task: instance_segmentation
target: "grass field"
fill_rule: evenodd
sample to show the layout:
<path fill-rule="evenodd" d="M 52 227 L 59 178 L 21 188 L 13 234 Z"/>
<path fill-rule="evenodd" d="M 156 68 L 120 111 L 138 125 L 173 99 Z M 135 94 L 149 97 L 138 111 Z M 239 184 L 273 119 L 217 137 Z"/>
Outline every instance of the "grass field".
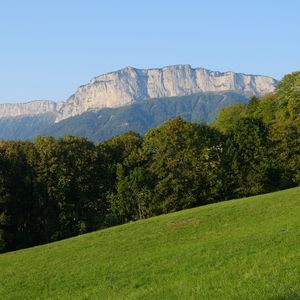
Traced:
<path fill-rule="evenodd" d="M 300 299 L 300 187 L 281 192 L 219 203 L 157 217 L 108 229 L 46 245 L 0 255 L 0 299 L 189 299 Z"/>

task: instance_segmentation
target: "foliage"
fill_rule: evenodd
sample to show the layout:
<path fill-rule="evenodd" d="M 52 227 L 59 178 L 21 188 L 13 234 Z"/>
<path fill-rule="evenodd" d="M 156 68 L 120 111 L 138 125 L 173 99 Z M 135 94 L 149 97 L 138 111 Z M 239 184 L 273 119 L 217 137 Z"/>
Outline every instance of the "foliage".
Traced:
<path fill-rule="evenodd" d="M 252 98 L 247 106 L 239 104 L 223 109 L 213 126 L 197 123 L 192 123 L 178 117 L 148 131 L 143 137 L 133 132 L 128 132 L 101 143 L 95 144 L 84 138 L 69 136 L 62 138 L 39 136 L 34 142 L 6 141 L 0 142 L 0 251 L 8 251 L 50 242 L 92 231 L 96 229 L 219 201 L 225 199 L 248 196 L 300 185 L 300 134 L 299 91 L 300 71 L 285 77 L 279 85 L 277 91 L 260 99 Z"/>
<path fill-rule="evenodd" d="M 232 197 L 246 196 L 250 195 L 263 193 L 272 190 L 268 184 L 268 172 L 270 167 L 269 156 L 269 149 L 270 143 L 268 139 L 268 129 L 260 119 L 247 117 L 239 119 L 230 131 L 226 143 L 224 157 L 225 165 L 223 169 L 226 172 L 223 177 L 227 179 L 225 185 L 228 190 L 228 194 Z"/>
<path fill-rule="evenodd" d="M 233 128 L 238 120 L 247 117 L 261 119 L 268 129 L 269 149 L 268 156 L 270 174 L 268 176 L 274 186 L 281 188 L 286 188 L 300 184 L 300 72 L 295 72 L 285 76 L 279 84 L 277 89 L 273 94 L 267 95 L 258 100 L 253 97 L 243 114 L 239 114 L 237 119 L 235 115 L 226 119 L 222 116 L 235 109 L 234 106 L 230 108 L 226 108 L 220 112 L 215 124 L 220 124 L 229 131 Z M 220 129 L 220 125 L 216 128 Z M 233 122 L 233 117 L 236 120 Z"/>
<path fill-rule="evenodd" d="M 247 106 L 243 104 L 238 103 L 224 108 L 220 111 L 217 118 L 213 124 L 213 126 L 223 133 L 227 133 L 239 120 L 240 118 L 244 116 L 247 108 Z"/>
<path fill-rule="evenodd" d="M 176 118 L 155 129 L 150 130 L 145 136 L 144 149 L 149 155 L 149 163 L 148 168 L 151 173 L 156 179 L 153 196 L 158 207 L 158 211 L 165 212 L 174 211 L 193 206 L 204 204 L 217 199 L 220 187 L 218 175 L 219 170 L 221 145 L 222 139 L 219 133 L 205 125 L 193 124 L 185 121 L 180 118 Z"/>

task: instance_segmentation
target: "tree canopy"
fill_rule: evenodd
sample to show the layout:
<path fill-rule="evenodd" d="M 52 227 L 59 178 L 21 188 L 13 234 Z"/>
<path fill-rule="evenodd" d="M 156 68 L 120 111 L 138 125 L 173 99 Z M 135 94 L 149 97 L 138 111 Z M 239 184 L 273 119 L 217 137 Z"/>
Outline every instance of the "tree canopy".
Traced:
<path fill-rule="evenodd" d="M 102 143 L 94 144 L 85 138 L 70 136 L 58 139 L 41 135 L 34 142 L 8 141 L 0 141 L 0 251 L 8 251 L 46 243 L 113 225 L 227 199 L 258 194 L 294 186 L 300 185 L 300 72 L 295 72 L 283 78 L 275 92 L 260 99 L 251 98 L 248 105 L 237 104 L 222 109 L 213 125 L 190 123 L 178 117 L 148 131 L 143 137 L 131 131 Z"/>

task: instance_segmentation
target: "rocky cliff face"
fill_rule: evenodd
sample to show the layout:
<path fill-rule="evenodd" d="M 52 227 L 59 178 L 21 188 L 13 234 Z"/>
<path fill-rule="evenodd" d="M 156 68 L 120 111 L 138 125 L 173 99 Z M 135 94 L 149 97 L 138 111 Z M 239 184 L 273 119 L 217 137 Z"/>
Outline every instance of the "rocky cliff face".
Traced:
<path fill-rule="evenodd" d="M 69 118 L 67 117 L 78 115 L 84 112 L 105 107 L 118 107 L 147 99 L 188 95 L 200 92 L 217 92 L 232 91 L 239 92 L 247 96 L 261 96 L 267 93 L 274 91 L 277 81 L 272 78 L 264 76 L 247 75 L 230 72 L 221 73 L 199 68 L 194 69 L 187 65 L 178 65 L 176 66 L 171 66 L 160 69 L 154 69 L 144 70 L 128 67 L 121 70 L 96 77 L 86 85 L 79 87 L 75 94 L 71 96 L 59 112 L 58 120 Z"/>
<path fill-rule="evenodd" d="M 145 70 L 128 67 L 118 71 L 102 75 L 94 78 L 87 84 L 78 88 L 78 90 L 64 103 L 56 103 L 49 101 L 37 101 L 24 104 L 4 104 L 0 105 L 0 117 L 7 116 L 18 116 L 24 114 L 39 114 L 49 112 L 55 112 L 57 115 L 56 122 L 74 116 L 79 115 L 87 111 L 94 110 L 106 107 L 118 107 L 147 99 L 188 95 L 200 92 L 217 92 L 232 91 L 240 93 L 246 96 L 261 96 L 267 93 L 273 92 L 276 86 L 277 82 L 272 78 L 264 76 L 248 75 L 231 72 L 215 72 L 200 68 L 193 69 L 190 65 L 177 65 L 162 68 Z"/>
<path fill-rule="evenodd" d="M 39 101 L 34 101 L 26 103 L 18 103 L 20 104 L 14 103 L 10 104 L 6 103 L 4 104 L 0 104 L 0 118 L 13 117 L 23 116 L 28 115 L 38 115 L 48 113 L 53 113 L 57 114 L 64 104 L 63 102 L 57 102 L 45 100 L 37 100 Z"/>

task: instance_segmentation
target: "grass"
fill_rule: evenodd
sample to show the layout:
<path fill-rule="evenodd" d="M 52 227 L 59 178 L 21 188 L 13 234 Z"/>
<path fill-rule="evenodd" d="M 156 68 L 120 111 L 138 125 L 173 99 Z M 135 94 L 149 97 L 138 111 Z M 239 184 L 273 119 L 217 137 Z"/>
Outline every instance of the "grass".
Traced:
<path fill-rule="evenodd" d="M 46 245 L 0 255 L 0 299 L 273 299 L 300 299 L 300 188 L 295 188 L 286 191 L 214 204 L 148 219 L 88 234 Z"/>

